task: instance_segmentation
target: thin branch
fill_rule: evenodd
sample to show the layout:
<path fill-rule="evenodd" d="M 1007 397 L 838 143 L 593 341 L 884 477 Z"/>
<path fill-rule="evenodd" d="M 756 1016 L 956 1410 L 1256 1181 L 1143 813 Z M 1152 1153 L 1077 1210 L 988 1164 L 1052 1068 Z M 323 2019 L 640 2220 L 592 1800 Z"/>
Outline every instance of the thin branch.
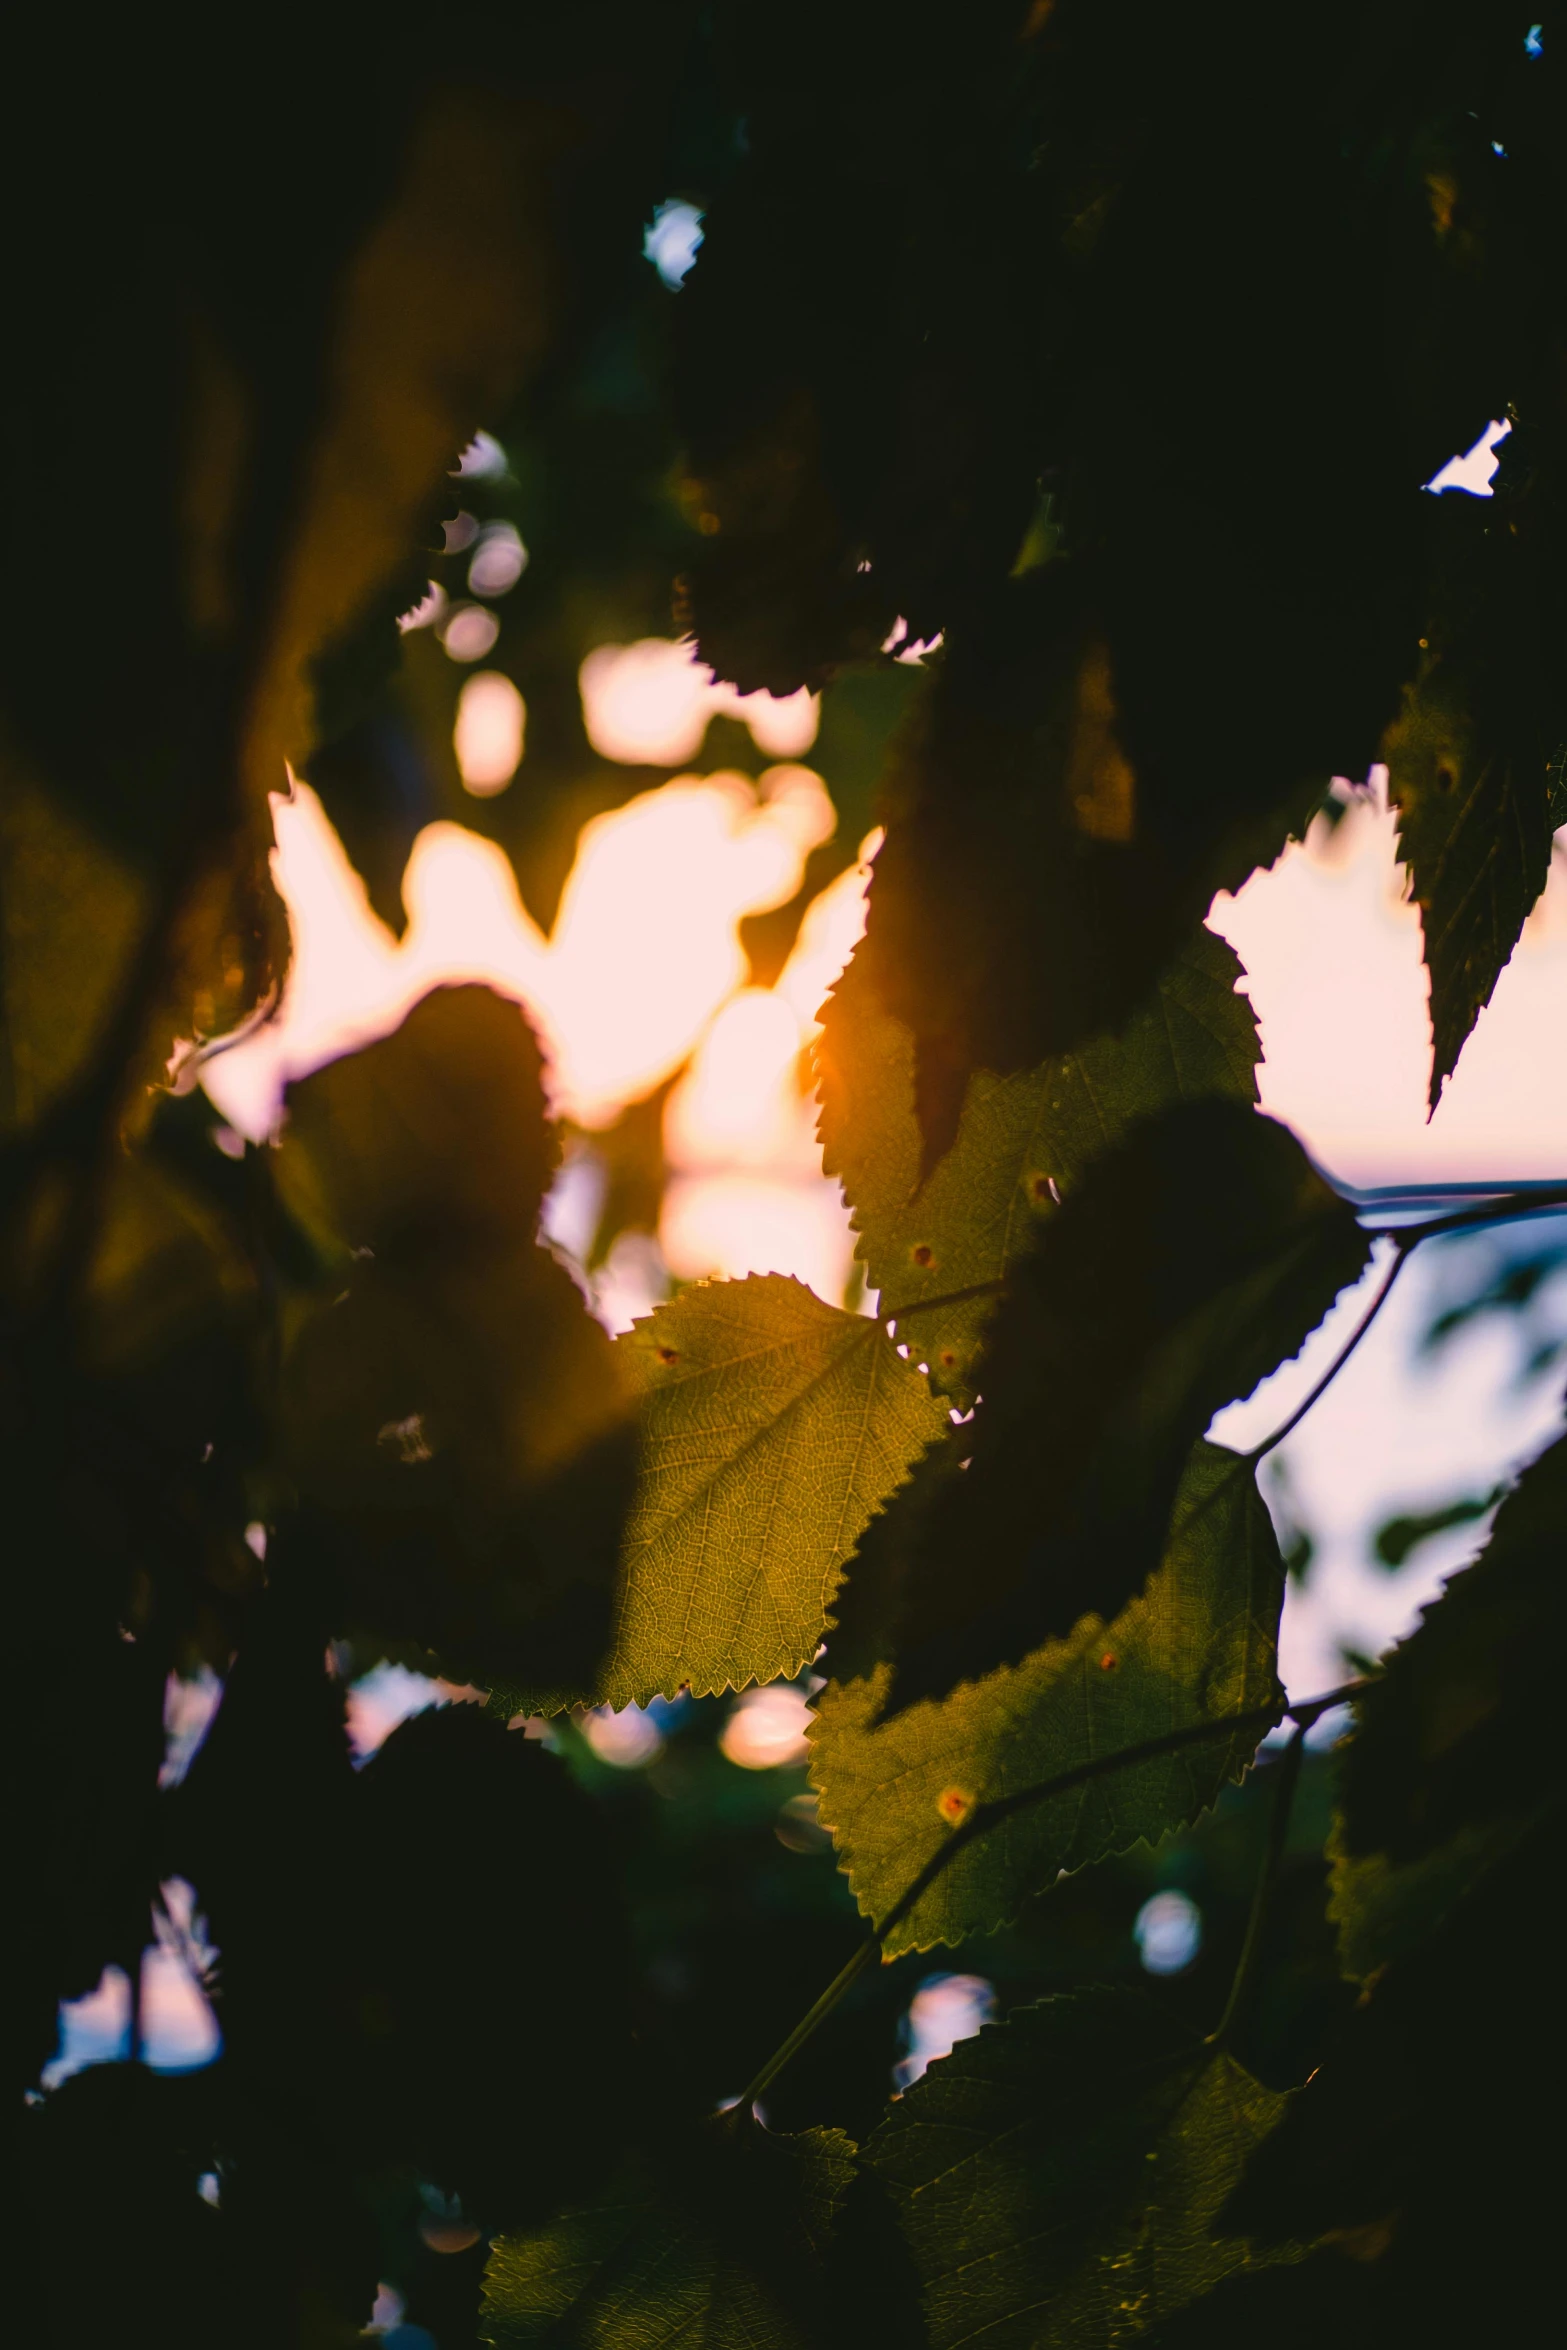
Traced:
<path fill-rule="evenodd" d="M 1308 1701 L 1258 1706 L 1236 1714 L 1211 1717 L 1116 1752 L 1091 1759 L 1051 1779 L 978 1806 L 933 1855 L 893 1907 L 761 2069 L 738 2101 L 747 2108 L 776 2078 L 812 2036 L 959 1852 L 1006 1818 L 1099 1778 L 1193 1745 L 1208 1743 L 1251 1729 L 1263 1733 L 1283 1717 L 1296 1721 L 1302 1732 L 1325 1713 L 1353 1698 L 1371 1684 L 1364 1676 Z"/>
<path fill-rule="evenodd" d="M 1429 1238 L 1506 1221 L 1519 1220 L 1535 1213 L 1556 1212 L 1567 1206 L 1567 1183 L 1504 1193 L 1490 1201 L 1448 1213 L 1408 1227 L 1382 1227 L 1406 1250 Z"/>
<path fill-rule="evenodd" d="M 1252 1902 L 1242 1949 L 1221 2019 L 1207 2043 L 1216 2049 L 1228 2046 L 1254 1987 L 1267 1919 L 1285 1845 L 1304 1749 L 1305 1725 L 1298 1724 L 1278 1768 L 1264 1861 Z"/>
<path fill-rule="evenodd" d="M 1363 1314 L 1333 1360 L 1302 1401 L 1272 1433 L 1240 1458 L 1242 1465 L 1253 1466 L 1286 1439 L 1320 1399 L 1356 1350 L 1378 1317 L 1390 1294 L 1414 1241 L 1402 1242 L 1395 1236 L 1397 1243 L 1394 1257 Z"/>

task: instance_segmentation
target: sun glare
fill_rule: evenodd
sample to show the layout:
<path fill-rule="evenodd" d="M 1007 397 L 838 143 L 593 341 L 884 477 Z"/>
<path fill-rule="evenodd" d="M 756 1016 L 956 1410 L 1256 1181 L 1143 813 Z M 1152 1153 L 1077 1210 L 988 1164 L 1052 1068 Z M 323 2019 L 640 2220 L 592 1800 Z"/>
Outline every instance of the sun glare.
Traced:
<path fill-rule="evenodd" d="M 545 1044 L 553 1109 L 591 1135 L 673 1076 L 663 1120 L 668 1177 L 656 1235 L 623 1234 L 594 1280 L 595 1307 L 611 1327 L 623 1327 L 678 1279 L 788 1272 L 836 1303 L 850 1292 L 853 1241 L 839 1188 L 822 1177 L 808 1062 L 820 1006 L 862 934 L 875 832 L 858 859 L 807 904 L 790 958 L 771 989 L 751 985 L 739 924 L 797 895 L 810 851 L 833 831 L 834 811 L 819 776 L 792 761 L 769 768 L 756 784 L 738 773 L 677 777 L 586 824 L 549 938 L 526 909 L 504 851 L 453 822 L 432 823 L 417 836 L 402 885 L 410 925 L 400 945 L 379 920 L 316 795 L 303 783 L 275 799 L 274 873 L 289 916 L 294 958 L 276 1015 L 203 1061 L 202 1082 L 233 1134 L 258 1141 L 276 1129 L 286 1082 L 390 1030 L 433 984 L 481 980 L 526 1005 Z M 1432 1119 L 1424 1103 L 1429 1054 L 1418 916 L 1404 894 L 1383 778 L 1364 793 L 1341 788 L 1342 812 L 1211 909 L 1210 922 L 1239 952 L 1263 1030 L 1262 1106 L 1288 1120 L 1336 1178 L 1357 1185 L 1556 1175 L 1567 1156 L 1567 1104 L 1532 1087 L 1567 978 L 1567 894 L 1558 857 L 1551 884 Z M 458 730 L 465 771 L 499 777 L 524 720 L 508 681 L 480 671 L 466 685 Z M 603 647 L 606 663 L 639 665 L 644 748 L 680 694 L 710 699 L 710 687 L 680 646 Z M 585 1257 L 603 1198 L 604 1168 L 589 1148 L 563 1168 L 548 1225 L 556 1244 Z"/>
<path fill-rule="evenodd" d="M 818 724 L 818 700 L 804 689 L 784 699 L 758 692 L 743 696 L 695 659 L 690 643 L 646 638 L 628 646 L 604 645 L 589 654 L 581 666 L 580 685 L 586 730 L 593 747 L 605 758 L 632 764 L 677 765 L 696 756 L 712 716 L 736 716 L 749 727 L 759 749 L 779 760 L 798 757 L 814 743 Z"/>

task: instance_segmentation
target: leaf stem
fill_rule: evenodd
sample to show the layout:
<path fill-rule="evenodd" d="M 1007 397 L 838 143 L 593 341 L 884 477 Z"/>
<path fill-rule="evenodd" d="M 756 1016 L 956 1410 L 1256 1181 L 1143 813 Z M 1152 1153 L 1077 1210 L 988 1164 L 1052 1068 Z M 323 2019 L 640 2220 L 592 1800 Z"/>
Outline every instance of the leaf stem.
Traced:
<path fill-rule="evenodd" d="M 844 1966 L 745 2089 L 737 2102 L 741 2111 L 748 2111 L 783 2070 L 802 2046 L 812 2037 L 820 2024 L 879 1955 L 880 1936 L 859 1945 Z"/>
<path fill-rule="evenodd" d="M 1292 1807 L 1303 1756 L 1305 1724 L 1298 1724 L 1279 1765 L 1264 1859 L 1251 1906 L 1241 1952 L 1223 2013 L 1207 2044 L 1216 2049 L 1228 2046 L 1254 1987 L 1271 1900 L 1286 1842 Z"/>
<path fill-rule="evenodd" d="M 1253 1729 L 1263 1733 L 1282 1717 L 1297 1722 L 1300 1734 L 1324 1714 L 1355 1696 L 1370 1684 L 1364 1676 L 1308 1701 L 1269 1704 L 1183 1726 L 1132 1747 L 1092 1759 L 1046 1781 L 977 1806 L 937 1850 L 866 1941 L 840 1971 L 743 2092 L 740 2103 L 747 2108 L 767 2088 L 808 2041 L 932 1885 L 964 1848 L 1005 1819 L 1093 1780 L 1188 1747 Z"/>
<path fill-rule="evenodd" d="M 883 1323 L 900 1323 L 912 1314 L 951 1306 L 982 1297 L 998 1294 L 1005 1287 L 1005 1276 L 999 1276 L 974 1283 L 950 1292 L 917 1299 L 902 1305 L 879 1310 L 877 1319 Z"/>

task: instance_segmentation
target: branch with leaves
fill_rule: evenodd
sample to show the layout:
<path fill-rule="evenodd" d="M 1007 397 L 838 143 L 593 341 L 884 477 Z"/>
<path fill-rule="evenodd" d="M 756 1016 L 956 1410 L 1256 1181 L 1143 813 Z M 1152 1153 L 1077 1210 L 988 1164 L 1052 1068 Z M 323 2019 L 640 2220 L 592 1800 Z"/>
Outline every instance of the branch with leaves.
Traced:
<path fill-rule="evenodd" d="M 1541 896 L 1566 804 L 1560 20 L 1383 0 L 1272 24 L 1223 6 L 986 5 L 887 30 L 864 4 L 638 10 L 614 1 L 570 22 L 489 14 L 458 55 L 416 26 L 253 44 L 243 77 L 142 27 L 131 45 L 42 19 L 17 35 L 16 85 L 72 97 L 17 113 L 4 301 L 25 330 L 4 386 L 10 564 L 0 639 L 0 1300 L 22 1787 L 15 1875 L 34 1903 L 18 2029 L 27 2339 L 76 2342 L 86 2307 L 175 2343 L 357 2339 L 383 2285 L 444 2349 L 701 2339 L 769 2350 L 1277 2339 L 1472 2341 L 1536 2331 L 1514 2246 L 1553 2240 L 1531 2096 L 1559 2036 L 1544 1910 L 1563 1789 L 1552 1720 L 1567 1504 L 1561 1441 L 1510 1485 L 1482 1553 L 1372 1674 L 1296 1704 L 1276 1672 L 1285 1564 L 1255 1477 L 1363 1343 L 1417 1247 L 1567 1208 L 1567 1181 L 1372 1230 L 1257 1100 L 1258 1035 L 1240 964 L 1202 917 L 1336 803 L 1330 781 L 1383 766 L 1429 975 L 1434 1105 Z M 824 1007 L 815 1065 L 823 1165 L 848 1202 L 867 1314 L 774 1273 L 690 1287 L 612 1342 L 538 1229 L 563 1153 L 528 1021 L 484 987 L 436 989 L 391 1033 L 291 1086 L 280 1140 L 242 1149 L 196 1081 L 287 986 L 288 944 L 267 868 L 271 795 L 307 778 L 392 927 L 415 835 L 443 820 L 485 834 L 547 918 L 582 821 L 676 775 L 606 759 L 583 721 L 585 658 L 675 631 L 738 694 L 818 695 L 815 760 L 840 817 L 797 897 L 744 934 L 764 985 L 817 893 L 880 825 L 864 938 Z M 1105 1939 L 1043 1967 L 1018 1949 L 1182 1853 L 1223 1854 L 1257 1828 L 1228 1885 L 1234 1973 L 1134 1993 Z M 178 1907 L 223 2053 L 185 2077 L 133 2060 L 60 2073 L 60 2006 L 135 1985 Z M 884 2102 L 896 1960 L 977 1937 L 1033 1993 Z M 783 1859 L 775 1781 L 738 1796 L 709 1699 L 811 1675 L 815 1862 Z M 450 614 L 471 608 L 528 716 L 517 783 L 476 799 L 452 748 L 464 674 Z M 1282 1424 L 1242 1455 L 1207 1441 L 1215 1416 L 1298 1356 L 1384 1251 L 1358 1318 Z M 596 1139 L 610 1171 L 598 1255 L 657 1212 L 659 1097 Z M 567 1715 L 634 1705 L 703 1727 L 619 1793 Z M 364 1759 L 354 1683 L 395 1664 L 489 1696 L 416 1713 Z M 1502 420 L 1488 497 L 1421 487 Z M 846 1947 L 853 1953 L 728 2112 L 708 2112 Z M 764 784 L 765 753 L 720 715 L 698 763 Z M 164 1719 L 222 1689 L 192 1759 Z M 677 215 L 702 249 L 683 286 L 659 238 Z M 1355 1727 L 1329 1759 L 1302 1734 L 1344 1702 Z M 500 589 L 473 550 L 519 550 Z"/>

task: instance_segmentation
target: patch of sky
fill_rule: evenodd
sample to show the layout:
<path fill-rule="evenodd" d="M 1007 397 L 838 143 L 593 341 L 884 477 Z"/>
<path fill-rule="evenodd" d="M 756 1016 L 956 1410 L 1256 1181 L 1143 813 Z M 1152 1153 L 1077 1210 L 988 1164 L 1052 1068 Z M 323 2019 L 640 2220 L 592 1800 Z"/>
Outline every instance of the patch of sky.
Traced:
<path fill-rule="evenodd" d="M 702 212 L 690 203 L 679 199 L 670 199 L 657 206 L 651 225 L 644 231 L 643 254 L 656 268 L 664 284 L 672 290 L 679 290 L 693 265 L 703 239 Z"/>
<path fill-rule="evenodd" d="M 1492 482 L 1500 461 L 1496 453 L 1498 445 L 1512 430 L 1508 422 L 1492 419 L 1484 432 L 1469 450 L 1450 459 L 1425 486 L 1427 492 L 1438 494 L 1455 489 L 1477 497 L 1493 496 Z"/>
<path fill-rule="evenodd" d="M 930 2063 L 946 2056 L 957 2042 L 980 2032 L 992 2019 L 996 2007 L 993 1987 L 985 1977 L 964 1973 L 942 1973 L 925 1977 L 916 1991 L 900 2031 L 907 2054 L 894 2066 L 894 2081 L 900 2093 L 921 2078 Z"/>
<path fill-rule="evenodd" d="M 205 1988 L 219 1953 L 208 1941 L 191 1886 L 176 1877 L 164 1883 L 153 1920 L 157 1939 L 142 1952 L 136 1989 L 123 1967 L 107 1965 L 97 1986 L 79 1998 L 59 2003 L 57 2049 L 39 2077 L 45 2093 L 87 2066 L 136 2060 L 159 2073 L 188 2073 L 209 2066 L 222 2051 L 222 2034 Z"/>

